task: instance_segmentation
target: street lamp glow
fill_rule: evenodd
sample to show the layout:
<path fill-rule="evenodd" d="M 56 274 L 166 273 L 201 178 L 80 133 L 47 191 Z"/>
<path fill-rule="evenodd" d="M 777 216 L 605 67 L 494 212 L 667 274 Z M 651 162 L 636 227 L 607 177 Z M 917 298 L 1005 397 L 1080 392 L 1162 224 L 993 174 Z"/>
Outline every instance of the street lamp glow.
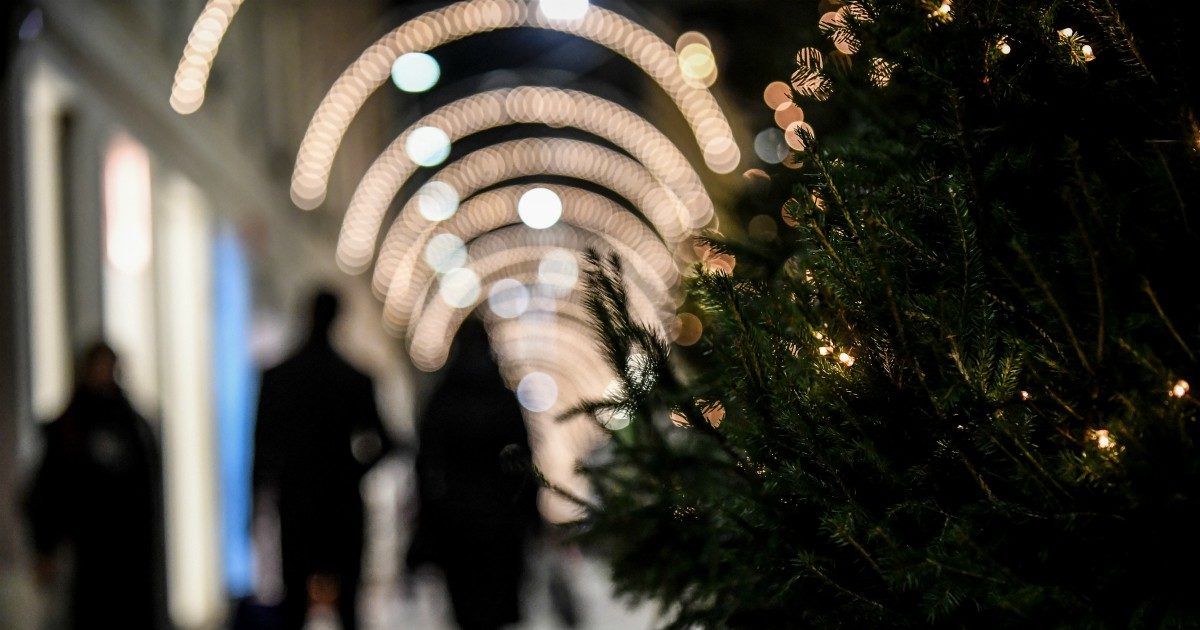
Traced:
<path fill-rule="evenodd" d="M 437 61 L 431 56 L 425 53 L 417 52 L 409 52 L 398 57 L 392 65 L 391 76 L 394 84 L 403 91 L 411 93 L 425 92 L 434 86 L 440 78 L 440 67 Z"/>
<path fill-rule="evenodd" d="M 586 14 L 589 8 L 589 0 L 541 0 L 538 4 L 538 9 L 545 18 L 552 20 L 578 20 L 583 18 Z"/>
<path fill-rule="evenodd" d="M 442 130 L 436 127 L 419 127 L 411 132 L 405 142 L 405 150 L 408 157 L 415 163 L 421 166 L 431 167 L 442 163 L 450 154 L 451 145 L 449 136 Z"/>
<path fill-rule="evenodd" d="M 537 229 L 546 229 L 557 223 L 562 214 L 562 201 L 556 193 L 546 188 L 537 187 L 525 192 L 518 201 L 518 214 L 521 220 L 530 227 Z"/>

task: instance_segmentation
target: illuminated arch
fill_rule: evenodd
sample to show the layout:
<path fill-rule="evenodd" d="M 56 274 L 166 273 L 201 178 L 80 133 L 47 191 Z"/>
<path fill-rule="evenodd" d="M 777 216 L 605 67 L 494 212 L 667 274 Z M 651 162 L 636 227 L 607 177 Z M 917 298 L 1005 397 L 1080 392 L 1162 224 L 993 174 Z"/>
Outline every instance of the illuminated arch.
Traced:
<path fill-rule="evenodd" d="M 520 123 L 538 123 L 554 127 L 574 127 L 606 139 L 642 163 L 658 182 L 674 194 L 673 202 L 681 223 L 690 229 L 700 228 L 711 220 L 714 209 L 699 176 L 676 146 L 644 118 L 608 100 L 583 92 L 563 89 L 527 86 L 493 90 L 466 97 L 440 108 L 416 121 L 401 133 L 374 161 L 356 188 L 344 217 L 337 250 L 339 264 L 347 271 L 360 272 L 369 265 L 386 211 L 395 196 L 419 167 L 405 153 L 405 142 L 415 128 L 435 127 L 445 132 L 451 141 L 491 128 Z"/>
<path fill-rule="evenodd" d="M 447 358 L 450 341 L 462 322 L 479 304 L 479 299 L 466 308 L 453 308 L 435 295 L 430 295 L 425 307 L 409 329 L 409 353 L 415 366 L 425 371 L 432 371 L 441 367 Z M 513 268 L 537 259 L 544 253 L 555 248 L 540 246 L 518 248 L 512 253 L 513 259 L 506 259 L 503 252 L 473 260 L 469 266 L 480 278 L 481 289 L 480 296 L 484 296 L 495 281 L 510 277 L 529 284 L 536 276 L 535 272 L 514 273 Z M 656 325 L 666 330 L 665 315 L 655 308 L 652 297 L 635 285 L 630 285 L 629 290 L 631 308 L 647 325 Z M 565 323 L 575 318 L 559 318 Z M 586 327 L 583 322 L 577 324 Z"/>
<path fill-rule="evenodd" d="M 543 256 L 552 251 L 567 251 L 578 258 L 582 250 L 590 247 L 604 252 L 615 244 L 614 251 L 621 252 L 625 246 L 609 240 L 605 237 L 562 225 L 546 230 L 535 231 L 522 226 L 513 226 L 493 231 L 474 240 L 467 247 L 470 265 L 482 281 L 485 277 L 498 272 L 500 267 L 526 266 L 533 275 L 529 283 L 537 282 L 536 272 Z M 406 329 L 413 323 L 420 320 L 428 303 L 442 303 L 432 296 L 436 292 L 433 278 L 431 273 L 426 282 L 415 290 L 389 292 L 385 308 L 386 322 L 395 328 Z M 655 282 L 656 276 L 644 274 L 641 269 L 630 265 L 627 277 L 631 288 L 659 313 L 658 319 L 665 319 L 667 312 L 673 310 L 671 295 L 663 285 Z"/>
<path fill-rule="evenodd" d="M 542 175 L 558 175 L 595 183 L 614 192 L 634 204 L 651 222 L 668 243 L 674 247 L 685 235 L 669 208 L 670 193 L 654 180 L 642 165 L 623 155 L 591 143 L 558 138 L 542 139 L 533 138 L 500 143 L 475 151 L 445 167 L 430 181 L 449 185 L 460 198 L 468 198 L 480 189 L 515 178 Z M 420 190 L 403 207 L 382 243 L 373 278 L 373 286 L 378 295 L 386 295 L 395 271 L 406 254 L 405 243 L 410 242 L 409 234 L 420 234 L 430 222 L 422 216 L 418 209 L 422 196 Z"/>
<path fill-rule="evenodd" d="M 686 83 L 679 67 L 678 57 L 673 48 L 648 30 L 625 17 L 600 7 L 590 6 L 583 18 L 576 20 L 548 20 L 522 0 L 466 0 L 421 15 L 404 23 L 367 48 L 337 79 L 319 105 L 301 143 L 292 180 L 292 199 L 301 208 L 315 208 L 323 201 L 333 160 L 348 127 L 369 96 L 389 78 L 392 64 L 404 52 L 422 52 L 482 32 L 526 26 L 562 32 L 589 40 L 629 59 L 664 89 L 685 117 L 700 147 L 705 162 L 713 172 L 728 173 L 735 169 L 740 159 L 740 153 L 728 122 L 712 94 L 707 89 Z"/>
<path fill-rule="evenodd" d="M 643 223 L 605 196 L 568 186 L 546 185 L 563 199 L 563 215 L 559 223 L 592 233 L 603 238 L 608 246 L 622 256 L 633 269 L 653 273 L 647 275 L 655 290 L 669 293 L 678 281 L 679 273 L 670 252 Z M 509 226 L 525 228 L 518 217 L 516 205 L 521 194 L 534 186 L 507 186 L 487 191 L 473 197 L 452 217 L 444 222 L 432 224 L 401 247 L 405 253 L 394 272 L 387 300 L 403 313 L 408 312 L 417 296 L 431 280 L 435 272 L 424 259 L 424 251 L 430 240 L 441 234 L 451 234 L 466 242 L 486 233 Z"/>

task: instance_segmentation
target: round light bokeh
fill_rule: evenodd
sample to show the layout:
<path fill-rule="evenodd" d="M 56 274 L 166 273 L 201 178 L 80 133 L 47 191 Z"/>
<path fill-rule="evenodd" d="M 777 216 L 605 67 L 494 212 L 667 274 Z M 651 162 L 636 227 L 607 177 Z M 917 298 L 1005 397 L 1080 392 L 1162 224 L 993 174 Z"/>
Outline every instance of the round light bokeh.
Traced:
<path fill-rule="evenodd" d="M 552 408 L 557 401 L 558 395 L 558 387 L 554 378 L 546 373 L 534 371 L 524 376 L 519 382 L 517 388 L 517 398 L 522 407 L 534 413 L 544 412 Z"/>
<path fill-rule="evenodd" d="M 488 302 L 490 308 L 499 318 L 510 319 L 521 316 L 528 309 L 530 302 L 530 291 L 523 283 L 511 278 L 504 278 L 494 283 L 489 291 Z"/>
<path fill-rule="evenodd" d="M 583 18 L 586 14 L 590 5 L 588 0 L 541 0 L 538 4 L 538 9 L 541 14 L 548 19 L 555 20 L 578 20 Z"/>
<path fill-rule="evenodd" d="M 681 72 L 687 80 L 707 86 L 712 84 L 716 78 L 716 61 L 712 50 L 704 44 L 699 42 L 694 42 L 686 45 L 679 52 L 678 61 Z"/>
<path fill-rule="evenodd" d="M 419 127 L 411 132 L 405 142 L 405 150 L 408 157 L 415 163 L 421 166 L 431 167 L 440 164 L 450 155 L 451 143 L 449 136 L 442 130 L 436 127 Z"/>
<path fill-rule="evenodd" d="M 546 229 L 557 223 L 562 214 L 563 208 L 561 199 L 555 192 L 547 188 L 537 187 L 527 191 L 518 199 L 518 214 L 523 223 L 535 229 Z"/>
<path fill-rule="evenodd" d="M 538 280 L 540 284 L 553 294 L 563 296 L 569 294 L 574 288 L 578 280 L 579 269 L 575 254 L 567 249 L 555 248 L 543 255 L 539 263 L 538 272 Z"/>
<path fill-rule="evenodd" d="M 769 128 L 757 133 L 754 142 L 754 149 L 757 156 L 766 163 L 773 164 L 780 164 L 789 154 L 789 149 L 785 141 L 784 134 L 780 129 Z"/>
<path fill-rule="evenodd" d="M 430 267 L 441 274 L 465 266 L 468 256 L 464 242 L 455 234 L 443 233 L 435 236 L 428 241 L 424 253 L 425 260 Z"/>
<path fill-rule="evenodd" d="M 391 76 L 394 84 L 403 91 L 411 93 L 417 93 L 424 92 L 432 88 L 440 78 L 440 67 L 437 61 L 431 56 L 425 53 L 417 52 L 410 52 L 399 56 L 392 65 Z"/>
<path fill-rule="evenodd" d="M 454 187 L 447 183 L 435 180 L 427 183 L 421 187 L 417 193 L 417 208 L 422 217 L 430 221 L 441 221 L 449 218 L 456 213 L 460 202 L 459 196 Z"/>
<path fill-rule="evenodd" d="M 623 408 L 601 410 L 595 416 L 602 426 L 611 431 L 619 431 L 629 426 L 631 419 L 631 415 L 629 411 Z"/>
<path fill-rule="evenodd" d="M 468 308 L 475 304 L 481 293 L 481 288 L 478 276 L 475 272 L 467 268 L 460 267 L 449 271 L 441 276 L 439 287 L 439 295 L 446 304 L 454 308 Z"/>

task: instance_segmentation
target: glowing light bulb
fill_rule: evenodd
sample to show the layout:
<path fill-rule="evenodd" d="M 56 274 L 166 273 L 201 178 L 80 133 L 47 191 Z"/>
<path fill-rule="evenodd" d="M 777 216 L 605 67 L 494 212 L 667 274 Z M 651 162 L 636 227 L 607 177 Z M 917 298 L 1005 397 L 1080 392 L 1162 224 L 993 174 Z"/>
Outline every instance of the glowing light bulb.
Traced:
<path fill-rule="evenodd" d="M 498 316 L 505 319 L 510 319 L 518 317 L 526 311 L 530 302 L 530 292 L 524 284 L 512 278 L 504 278 L 494 283 L 489 292 L 488 303 L 491 310 Z"/>
<path fill-rule="evenodd" d="M 950 3 L 946 2 L 941 4 L 938 10 L 941 14 L 946 15 L 950 13 L 951 9 Z"/>
<path fill-rule="evenodd" d="M 1031 397 L 1030 392 L 1023 390 L 1020 391 L 1020 396 L 1022 400 L 1029 400 Z"/>
<path fill-rule="evenodd" d="M 1060 30 L 1059 33 L 1064 37 L 1071 37 L 1074 33 L 1073 29 L 1069 27 Z"/>
<path fill-rule="evenodd" d="M 423 185 L 417 194 L 417 208 L 422 217 L 430 221 L 442 221 L 451 217 L 456 213 L 460 202 L 459 196 L 454 187 L 447 183 L 435 180 Z"/>
<path fill-rule="evenodd" d="M 562 201 L 555 192 L 546 188 L 537 187 L 525 192 L 518 201 L 518 214 L 521 220 L 530 227 L 537 229 L 546 229 L 557 223 L 562 214 Z"/>
<path fill-rule="evenodd" d="M 394 84 L 400 89 L 406 92 L 413 93 L 425 92 L 434 86 L 440 78 L 440 67 L 437 61 L 431 56 L 425 53 L 417 52 L 410 52 L 399 56 L 392 65 L 391 76 Z"/>
<path fill-rule="evenodd" d="M 1186 380 L 1180 379 L 1175 383 L 1171 389 L 1171 396 L 1178 398 L 1183 398 L 1190 391 L 1190 385 Z"/>
<path fill-rule="evenodd" d="M 424 253 L 425 260 L 429 266 L 439 273 L 445 273 L 464 266 L 467 261 L 467 252 L 464 242 L 455 234 L 444 233 L 433 237 L 428 241 Z"/>
<path fill-rule="evenodd" d="M 833 352 L 833 348 L 828 346 L 822 346 L 818 348 L 818 352 L 820 356 L 827 356 Z"/>
<path fill-rule="evenodd" d="M 844 351 L 838 355 L 838 361 L 848 367 L 853 365 L 856 359 Z"/>
<path fill-rule="evenodd" d="M 449 136 L 442 130 L 436 127 L 419 127 L 411 132 L 405 142 L 405 150 L 408 157 L 415 163 L 421 166 L 432 167 L 441 163 L 450 155 L 451 145 Z"/>
<path fill-rule="evenodd" d="M 1112 449 L 1117 445 L 1115 440 L 1108 430 L 1100 429 L 1092 432 L 1093 439 L 1094 439 L 1098 448 L 1106 450 Z"/>
<path fill-rule="evenodd" d="M 587 13 L 590 7 L 588 0 L 541 0 L 538 4 L 538 11 L 546 18 L 552 20 L 578 20 L 583 18 Z"/>
<path fill-rule="evenodd" d="M 557 402 L 558 392 L 557 383 L 553 377 L 543 372 L 534 371 L 527 374 L 519 381 L 516 392 L 519 403 L 526 409 L 532 412 L 538 413 L 547 411 Z"/>
<path fill-rule="evenodd" d="M 1011 46 L 1006 39 L 1001 39 L 997 46 L 999 50 L 1002 54 L 1006 55 L 1010 54 L 1012 50 Z"/>
<path fill-rule="evenodd" d="M 1090 61 L 1095 59 L 1092 47 L 1089 45 L 1085 44 L 1081 47 L 1081 51 L 1084 57 L 1085 61 Z"/>
<path fill-rule="evenodd" d="M 467 268 L 460 267 L 449 271 L 442 276 L 439 285 L 439 296 L 447 305 L 456 308 L 467 308 L 473 305 L 479 297 L 481 290 L 479 279 L 475 272 Z"/>

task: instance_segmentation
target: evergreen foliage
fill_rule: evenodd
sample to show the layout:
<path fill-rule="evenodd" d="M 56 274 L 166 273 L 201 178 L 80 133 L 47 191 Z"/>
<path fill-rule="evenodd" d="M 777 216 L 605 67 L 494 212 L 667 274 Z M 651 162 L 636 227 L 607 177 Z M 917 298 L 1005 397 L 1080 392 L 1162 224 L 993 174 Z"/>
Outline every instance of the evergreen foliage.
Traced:
<path fill-rule="evenodd" d="M 595 488 L 594 505 L 577 525 L 579 538 L 605 549 L 624 593 L 662 601 L 679 627 L 994 627 L 1179 627 L 1200 625 L 1200 422 L 1188 381 L 1199 386 L 1200 302 L 1197 298 L 1200 131 L 1196 115 L 1195 60 L 1180 5 L 1114 0 L 955 0 L 949 11 L 908 0 L 872 0 L 851 6 L 839 33 L 857 52 L 830 56 L 824 65 L 835 105 L 853 112 L 848 133 L 824 145 L 807 136 L 798 185 L 784 209 L 792 226 L 770 243 L 711 240 L 705 245 L 737 257 L 732 275 L 698 269 L 688 288 L 706 323 L 699 356 L 684 365 L 659 334 L 629 318 L 618 261 L 593 258 L 588 299 L 603 345 L 625 384 L 622 395 L 581 408 L 604 422 L 615 414 L 630 418 L 600 459 L 584 467 Z M 886 88 L 874 86 L 879 68 L 891 70 Z"/>

